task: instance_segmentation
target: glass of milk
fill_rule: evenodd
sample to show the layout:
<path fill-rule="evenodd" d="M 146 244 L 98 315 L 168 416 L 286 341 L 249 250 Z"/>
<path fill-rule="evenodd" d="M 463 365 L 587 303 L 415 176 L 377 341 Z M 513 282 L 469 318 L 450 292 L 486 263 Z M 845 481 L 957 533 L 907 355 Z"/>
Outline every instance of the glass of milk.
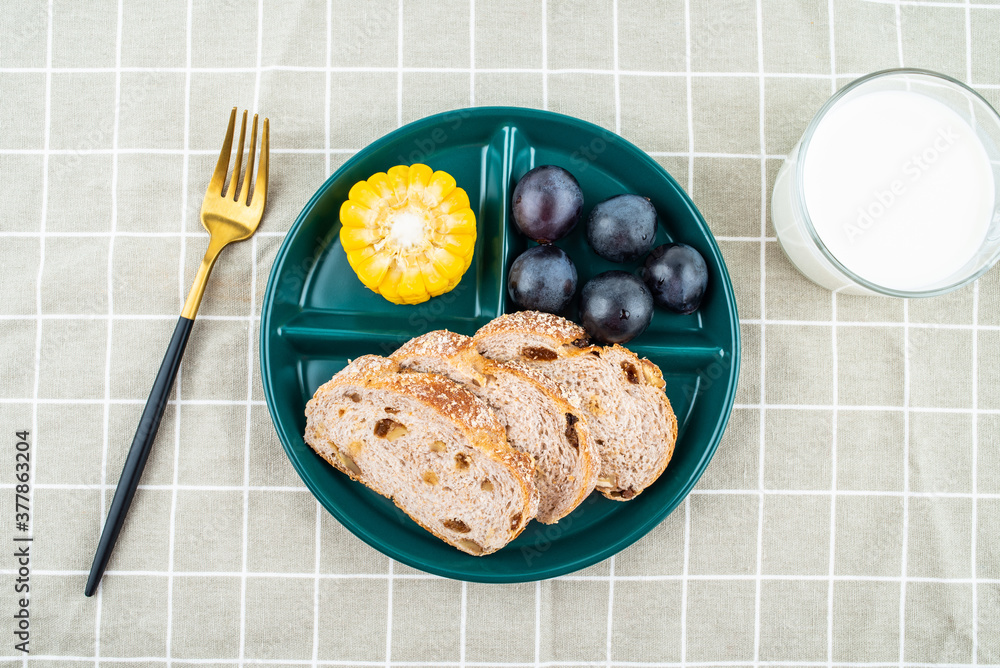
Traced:
<path fill-rule="evenodd" d="M 1000 115 L 972 89 L 947 76 L 922 70 L 898 69 L 872 73 L 845 86 L 822 107 L 779 170 L 772 196 L 772 218 L 779 242 L 793 264 L 812 281 L 831 290 L 851 294 L 915 297 L 941 295 L 975 280 L 1000 259 Z"/>

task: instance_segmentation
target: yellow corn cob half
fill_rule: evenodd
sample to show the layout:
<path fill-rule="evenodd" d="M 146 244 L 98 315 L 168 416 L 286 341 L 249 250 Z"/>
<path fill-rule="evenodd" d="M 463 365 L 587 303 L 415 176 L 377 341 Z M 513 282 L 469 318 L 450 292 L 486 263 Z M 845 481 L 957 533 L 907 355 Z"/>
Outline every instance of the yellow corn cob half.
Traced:
<path fill-rule="evenodd" d="M 417 304 L 449 291 L 455 287 L 471 264 L 477 233 L 475 216 L 466 193 L 447 172 L 433 170 L 425 164 L 398 165 L 354 184 L 340 210 L 340 239 L 352 268 L 365 286 L 396 304 Z"/>

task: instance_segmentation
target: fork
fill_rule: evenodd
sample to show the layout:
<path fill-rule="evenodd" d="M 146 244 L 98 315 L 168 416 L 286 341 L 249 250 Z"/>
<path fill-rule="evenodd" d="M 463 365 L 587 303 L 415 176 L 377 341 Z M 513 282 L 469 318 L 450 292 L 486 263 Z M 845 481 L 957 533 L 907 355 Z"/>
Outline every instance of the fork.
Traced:
<path fill-rule="evenodd" d="M 258 117 L 254 114 L 247 165 L 243 173 L 242 185 L 237 193 L 243 157 L 247 112 L 243 113 L 235 162 L 228 188 L 226 182 L 232 148 L 237 108 L 233 107 L 225 139 L 201 208 L 201 222 L 210 235 L 209 245 L 195 278 L 142 414 L 111 504 L 85 588 L 85 596 L 93 595 L 106 568 L 138 485 L 167 402 L 212 269 L 222 249 L 228 245 L 251 237 L 259 226 L 266 203 L 269 149 L 269 121 L 265 117 L 262 130 L 260 156 L 256 180 L 251 191 L 250 183 L 255 161 Z"/>

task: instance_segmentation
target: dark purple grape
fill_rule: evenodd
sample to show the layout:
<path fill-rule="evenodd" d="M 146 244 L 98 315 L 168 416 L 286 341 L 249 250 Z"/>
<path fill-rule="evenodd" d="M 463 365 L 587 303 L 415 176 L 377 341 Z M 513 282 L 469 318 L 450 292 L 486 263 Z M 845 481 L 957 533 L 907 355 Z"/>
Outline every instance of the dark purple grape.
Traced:
<path fill-rule="evenodd" d="M 513 192 L 512 207 L 514 221 L 523 234 L 540 243 L 548 243 L 565 237 L 575 226 L 582 214 L 583 195 L 577 180 L 565 169 L 552 165 L 542 165 L 527 172 L 518 182 Z"/>
<path fill-rule="evenodd" d="M 642 333 L 650 323 L 653 312 L 653 300 L 649 291 L 642 281 L 627 272 L 615 270 L 602 273 L 587 282 L 582 289 L 580 312 L 582 324 L 589 334 L 602 343 L 625 343 Z"/>
<path fill-rule="evenodd" d="M 508 291 L 511 299 L 524 309 L 543 311 L 551 313 L 560 313 L 566 308 L 576 292 L 578 276 L 576 267 L 567 254 L 561 249 L 552 245 L 541 245 L 529 249 L 516 258 L 511 267 L 508 277 Z"/>
<path fill-rule="evenodd" d="M 659 246 L 653 250 L 647 258 L 643 270 L 643 279 L 650 290 L 656 303 L 677 313 L 688 314 L 696 310 L 700 304 L 707 286 L 708 278 L 707 264 L 701 254 L 690 246 L 680 243 L 670 243 Z"/>
<path fill-rule="evenodd" d="M 594 207 L 588 219 L 587 228 L 587 240 L 598 255 L 613 262 L 630 262 L 648 252 L 653 245 L 656 231 L 656 210 L 647 198 L 632 194 L 622 194 L 603 201 Z"/>

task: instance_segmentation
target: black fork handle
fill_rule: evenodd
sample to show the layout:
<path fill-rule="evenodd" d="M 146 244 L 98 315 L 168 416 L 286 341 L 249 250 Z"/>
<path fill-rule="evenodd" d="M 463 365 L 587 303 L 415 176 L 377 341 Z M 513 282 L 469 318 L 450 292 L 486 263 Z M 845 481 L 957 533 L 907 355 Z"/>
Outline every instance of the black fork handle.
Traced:
<path fill-rule="evenodd" d="M 194 323 L 193 319 L 180 316 L 143 411 L 123 468 L 100 539 L 85 589 L 85 596 L 93 596 L 105 571 L 141 477 L 177 374 L 186 345 Z"/>

